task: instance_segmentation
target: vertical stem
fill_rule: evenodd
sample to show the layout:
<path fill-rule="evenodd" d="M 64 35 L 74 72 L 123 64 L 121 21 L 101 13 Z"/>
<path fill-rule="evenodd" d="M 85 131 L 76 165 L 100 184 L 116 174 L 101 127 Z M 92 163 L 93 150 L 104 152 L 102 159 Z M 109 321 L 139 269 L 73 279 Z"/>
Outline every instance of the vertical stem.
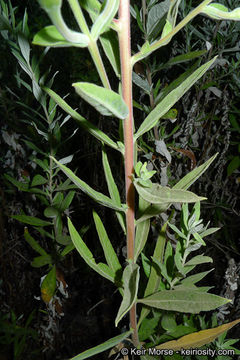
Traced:
<path fill-rule="evenodd" d="M 119 20 L 120 28 L 118 33 L 119 35 L 119 40 L 121 64 L 122 88 L 122 92 L 123 98 L 129 109 L 129 115 L 124 121 L 124 132 L 125 154 L 125 183 L 126 201 L 128 208 L 126 215 L 127 245 L 127 256 L 129 260 L 134 261 L 134 251 L 135 229 L 135 192 L 132 180 L 132 176 L 134 169 L 134 159 L 133 120 L 132 91 L 132 75 L 131 54 L 130 31 L 130 0 L 120 0 L 119 15 Z M 136 315 L 136 304 L 134 304 L 130 311 L 130 325 L 134 330 L 133 337 L 132 335 L 134 345 L 137 347 L 139 343 L 138 337 Z"/>

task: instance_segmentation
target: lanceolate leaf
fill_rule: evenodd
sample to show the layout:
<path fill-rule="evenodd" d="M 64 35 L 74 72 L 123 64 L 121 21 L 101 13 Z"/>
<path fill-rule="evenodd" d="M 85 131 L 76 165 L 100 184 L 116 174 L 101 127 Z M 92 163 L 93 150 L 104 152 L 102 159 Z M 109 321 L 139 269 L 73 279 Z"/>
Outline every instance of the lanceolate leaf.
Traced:
<path fill-rule="evenodd" d="M 115 72 L 116 76 L 120 77 L 120 60 L 119 47 L 117 35 L 112 29 L 111 29 L 106 32 L 100 36 L 100 41 L 104 50 L 105 53 Z"/>
<path fill-rule="evenodd" d="M 116 143 L 112 140 L 104 133 L 79 114 L 73 109 L 57 94 L 52 90 L 48 88 L 44 87 L 44 89 L 48 94 L 51 98 L 53 98 L 56 103 L 74 119 L 78 122 L 81 127 L 82 127 L 92 135 L 98 139 L 116 150 L 120 150 L 119 149 Z"/>
<path fill-rule="evenodd" d="M 216 59 L 216 56 L 214 58 L 199 68 L 185 80 L 175 89 L 168 94 L 150 113 L 143 122 L 135 135 L 135 139 L 142 135 L 146 132 L 153 128 L 157 123 L 160 118 L 183 96 L 191 87 L 196 81 L 202 77 L 205 72 L 206 72 Z"/>
<path fill-rule="evenodd" d="M 203 272 L 197 274 L 191 275 L 182 280 L 181 279 L 181 284 L 183 284 L 185 286 L 189 286 L 194 284 L 198 282 L 203 279 L 206 275 L 212 271 L 214 270 L 212 268 L 211 270 Z"/>
<path fill-rule="evenodd" d="M 41 296 L 44 302 L 48 304 L 51 300 L 54 295 L 56 288 L 56 269 L 55 264 L 53 267 L 44 279 L 41 285 Z"/>
<path fill-rule="evenodd" d="M 25 227 L 24 232 L 24 237 L 25 239 L 32 248 L 41 255 L 43 256 L 48 255 L 45 250 L 41 247 L 35 239 L 29 234 L 28 229 L 29 228 Z"/>
<path fill-rule="evenodd" d="M 122 120 L 126 118 L 128 114 L 128 108 L 121 96 L 113 91 L 94 84 L 80 82 L 72 84 L 77 92 L 83 99 L 96 108 L 102 115 L 109 116 L 114 116 Z"/>
<path fill-rule="evenodd" d="M 150 226 L 150 220 L 148 219 L 138 224 L 136 228 L 136 234 L 135 245 L 134 256 L 135 262 L 143 249 L 146 243 L 148 237 Z"/>
<path fill-rule="evenodd" d="M 185 262 L 185 266 L 189 266 L 196 265 L 204 263 L 208 263 L 210 262 L 212 263 L 213 261 L 211 257 L 200 255 L 198 255 L 194 257 L 186 263 Z"/>
<path fill-rule="evenodd" d="M 115 346 L 120 343 L 131 335 L 133 331 L 131 329 L 130 331 L 123 333 L 122 334 L 110 339 L 103 343 L 93 348 L 87 350 L 72 358 L 70 359 L 73 360 L 83 360 L 91 357 L 102 352 L 114 347 Z"/>
<path fill-rule="evenodd" d="M 105 176 L 107 182 L 108 188 L 109 193 L 112 200 L 117 204 L 121 206 L 121 201 L 118 189 L 113 177 L 111 169 L 109 163 L 106 151 L 106 150 L 103 146 L 102 153 L 102 159 Z M 123 214 L 120 212 L 116 212 L 117 217 L 122 228 L 124 232 L 125 233 L 126 233 L 126 229 Z"/>
<path fill-rule="evenodd" d="M 208 344 L 216 339 L 216 338 L 236 325 L 240 322 L 240 319 L 238 319 L 234 321 L 217 327 L 216 328 L 208 329 L 197 332 L 184 336 L 177 340 L 173 340 L 162 344 L 157 346 L 156 345 L 156 349 L 171 349 L 177 351 L 182 349 L 197 348 L 198 348 L 204 345 Z"/>
<path fill-rule="evenodd" d="M 135 303 L 137 296 L 139 280 L 139 267 L 137 264 L 129 263 L 124 270 L 123 275 L 123 286 L 124 288 L 123 299 L 118 312 L 117 316 L 115 320 L 115 325 L 117 326 L 119 322 L 123 317 L 131 308 L 134 303 Z"/>
<path fill-rule="evenodd" d="M 48 221 L 43 220 L 36 217 L 24 215 L 12 215 L 11 217 L 19 221 L 30 225 L 43 227 L 44 226 L 52 225 L 52 223 Z"/>
<path fill-rule="evenodd" d="M 60 168 L 82 191 L 97 202 L 107 207 L 109 207 L 115 210 L 121 211 L 125 212 L 127 210 L 122 205 L 116 204 L 113 200 L 101 193 L 96 191 L 93 189 L 86 183 L 79 178 L 68 168 L 60 163 L 54 158 L 52 158 Z"/>
<path fill-rule="evenodd" d="M 54 25 L 49 25 L 51 26 L 47 26 L 42 29 L 34 36 L 33 40 L 33 44 L 36 45 L 42 46 L 59 47 L 68 47 L 72 46 L 79 47 L 87 47 L 88 45 L 88 38 L 84 34 L 80 34 L 82 35 L 82 41 L 77 43 L 68 41 L 62 36 L 58 30 Z"/>
<path fill-rule="evenodd" d="M 98 234 L 104 253 L 108 266 L 113 270 L 115 274 L 120 270 L 121 270 L 121 266 L 119 262 L 118 258 L 115 252 L 109 239 L 103 224 L 100 218 L 97 213 L 93 210 L 93 215 L 95 224 Z"/>
<path fill-rule="evenodd" d="M 217 157 L 218 153 L 217 153 L 213 156 L 203 164 L 193 170 L 182 178 L 178 183 L 173 186 L 173 189 L 182 189 L 186 190 L 187 189 L 204 173 L 210 165 L 215 159 Z"/>
<path fill-rule="evenodd" d="M 138 301 L 140 303 L 153 307 L 164 310 L 181 312 L 192 313 L 198 313 L 201 311 L 209 311 L 214 309 L 231 301 L 231 300 L 220 297 L 213 294 L 206 293 L 202 293 L 202 291 L 200 296 L 198 291 L 189 289 L 188 291 L 184 290 L 164 290 L 156 293 Z"/>
<path fill-rule="evenodd" d="M 91 30 L 91 35 L 94 41 L 96 41 L 101 34 L 107 29 L 116 13 L 118 10 L 119 4 L 119 0 L 107 0 L 107 1 L 103 10 L 97 18 L 94 23 Z"/>
<path fill-rule="evenodd" d="M 114 282 L 114 272 L 107 265 L 103 263 L 99 263 L 97 264 L 94 258 L 92 253 L 82 239 L 78 232 L 77 232 L 70 219 L 68 219 L 68 225 L 70 234 L 72 241 L 76 248 L 79 253 L 84 260 L 91 268 L 97 272 L 102 276 L 113 282 Z"/>
<path fill-rule="evenodd" d="M 191 192 L 184 190 L 173 189 L 159 185 L 160 184 L 152 183 L 152 187 L 148 188 L 147 188 L 139 184 L 137 180 L 135 180 L 134 183 L 135 186 L 137 191 L 141 197 L 150 203 L 156 204 L 169 203 L 174 203 L 178 202 L 183 203 L 189 203 L 196 202 L 201 200 L 205 200 L 207 198 L 197 196 L 197 195 Z"/>

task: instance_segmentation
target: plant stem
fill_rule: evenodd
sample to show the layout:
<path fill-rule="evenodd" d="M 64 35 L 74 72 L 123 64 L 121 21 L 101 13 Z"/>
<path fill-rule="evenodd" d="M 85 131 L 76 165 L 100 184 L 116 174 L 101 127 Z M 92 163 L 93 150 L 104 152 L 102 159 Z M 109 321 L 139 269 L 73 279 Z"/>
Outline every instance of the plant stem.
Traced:
<path fill-rule="evenodd" d="M 125 155 L 125 183 L 126 201 L 128 208 L 126 212 L 126 222 L 127 244 L 127 254 L 128 260 L 134 261 L 134 251 L 135 229 L 135 192 L 132 180 L 132 176 L 134 169 L 134 147 L 133 130 L 134 126 L 133 121 L 132 90 L 132 75 L 131 54 L 130 31 L 130 0 L 120 0 L 119 13 L 119 20 L 120 28 L 118 33 L 119 37 L 120 54 L 121 62 L 122 90 L 123 98 L 129 109 L 129 115 L 124 121 L 124 133 Z M 135 330 L 132 337 L 134 345 L 137 347 L 139 343 L 138 337 L 136 315 L 136 303 L 130 310 L 130 326 Z"/>
<path fill-rule="evenodd" d="M 99 51 L 96 41 L 92 41 L 91 34 L 89 30 L 81 8 L 79 4 L 78 0 L 68 0 L 70 6 L 72 10 L 79 27 L 84 34 L 88 36 L 89 40 L 88 48 L 99 75 L 102 82 L 105 88 L 111 89 L 110 83 L 100 54 Z"/>

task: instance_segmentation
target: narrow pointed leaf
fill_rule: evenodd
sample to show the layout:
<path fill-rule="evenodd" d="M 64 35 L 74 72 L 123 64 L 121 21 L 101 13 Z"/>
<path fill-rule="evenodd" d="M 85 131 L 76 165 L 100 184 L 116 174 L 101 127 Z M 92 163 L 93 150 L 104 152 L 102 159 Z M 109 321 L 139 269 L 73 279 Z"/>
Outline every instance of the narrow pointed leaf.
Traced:
<path fill-rule="evenodd" d="M 134 303 L 135 303 L 137 296 L 139 280 L 139 266 L 136 264 L 129 263 L 124 270 L 123 275 L 123 286 L 124 290 L 123 295 L 123 299 L 118 312 L 117 316 L 115 320 L 115 326 L 117 326 L 119 322 L 123 317 L 131 308 Z"/>
<path fill-rule="evenodd" d="M 117 77 L 120 77 L 120 60 L 119 45 L 117 36 L 116 32 L 111 29 L 106 32 L 100 36 L 100 41 L 104 51 L 106 55 L 114 70 Z"/>
<path fill-rule="evenodd" d="M 118 189 L 113 177 L 111 169 L 109 163 L 106 151 L 106 150 L 103 146 L 102 153 L 102 159 L 105 176 L 107 183 L 109 193 L 112 200 L 117 204 L 121 206 L 121 201 Z M 126 229 L 123 214 L 120 212 L 116 212 L 117 217 L 120 224 L 124 232 L 125 233 L 126 233 Z"/>
<path fill-rule="evenodd" d="M 25 239 L 32 248 L 41 255 L 43 256 L 48 255 L 45 250 L 41 247 L 35 239 L 29 234 L 28 229 L 26 226 L 24 229 L 24 237 Z"/>
<path fill-rule="evenodd" d="M 181 312 L 192 313 L 196 314 L 202 311 L 209 311 L 232 301 L 213 294 L 205 293 L 201 293 L 201 296 L 199 296 L 199 291 L 191 290 L 189 289 L 188 291 L 182 290 L 165 290 L 158 292 L 143 299 L 138 300 L 139 303 L 142 303 L 148 306 L 164 310 Z"/>
<path fill-rule="evenodd" d="M 157 268 L 154 266 L 152 266 L 150 276 L 144 293 L 144 297 L 146 297 L 158 291 L 161 277 L 159 273 Z M 159 262 L 163 262 L 164 251 L 166 242 L 166 233 L 167 221 L 162 227 L 160 231 L 154 251 L 153 258 L 155 258 L 159 259 Z M 138 327 L 144 319 L 148 315 L 150 311 L 148 308 L 144 307 L 143 306 L 138 323 Z"/>
<path fill-rule="evenodd" d="M 44 89 L 48 94 L 51 98 L 53 98 L 56 103 L 74 119 L 78 122 L 78 124 L 82 127 L 92 135 L 99 140 L 103 142 L 116 150 L 120 150 L 119 149 L 116 143 L 108 137 L 105 133 L 100 130 L 94 125 L 79 114 L 73 109 L 57 94 L 52 90 L 48 88 L 44 87 Z"/>
<path fill-rule="evenodd" d="M 182 189 L 186 190 L 187 189 L 204 173 L 210 165 L 215 159 L 217 157 L 218 153 L 217 153 L 213 156 L 203 164 L 198 167 L 197 167 L 182 178 L 178 183 L 173 186 L 173 189 Z"/>
<path fill-rule="evenodd" d="M 137 260 L 137 259 L 144 247 L 146 243 L 148 236 L 150 228 L 150 220 L 148 219 L 144 221 L 143 221 L 137 225 L 136 230 L 135 247 L 134 254 L 134 258 L 136 262 Z"/>
<path fill-rule="evenodd" d="M 108 116 L 114 116 L 122 120 L 126 118 L 128 114 L 128 108 L 121 96 L 113 91 L 94 84 L 80 82 L 72 84 L 79 95 L 86 101 L 94 107 L 103 115 Z"/>
<path fill-rule="evenodd" d="M 52 260 L 53 261 L 51 256 L 49 255 L 41 255 L 43 256 L 35 257 L 31 263 L 31 266 L 34 267 L 38 268 L 43 266 L 52 264 Z"/>
<path fill-rule="evenodd" d="M 118 258 L 115 252 L 109 239 L 104 226 L 100 218 L 97 213 L 93 210 L 93 216 L 95 224 L 98 234 L 104 253 L 108 266 L 112 269 L 115 274 L 120 270 L 121 270 L 121 266 L 119 262 Z"/>
<path fill-rule="evenodd" d="M 240 7 L 237 8 L 231 11 L 228 10 L 228 8 L 221 4 L 215 3 L 213 3 L 203 8 L 202 13 L 207 15 L 212 18 L 218 20 L 229 20 L 240 21 Z"/>
<path fill-rule="evenodd" d="M 70 42 L 65 39 L 54 25 L 49 25 L 51 26 L 47 26 L 42 29 L 35 35 L 33 39 L 33 43 L 34 45 L 54 47 L 73 47 L 71 46 L 79 47 L 83 48 L 88 46 L 89 40 L 87 36 L 83 34 L 78 34 L 78 36 L 79 42 Z M 81 37 L 80 39 L 80 35 L 82 35 Z"/>
<path fill-rule="evenodd" d="M 53 267 L 44 279 L 41 285 L 41 296 L 43 301 L 47 304 L 50 302 L 55 293 L 56 287 L 56 266 L 54 265 Z"/>
<path fill-rule="evenodd" d="M 133 331 L 131 329 L 130 331 L 123 333 L 122 334 L 110 339 L 103 343 L 97 346 L 87 350 L 72 358 L 70 359 L 73 360 L 83 360 L 91 357 L 102 352 L 114 347 L 115 346 L 120 343 L 131 335 Z"/>
<path fill-rule="evenodd" d="M 203 272 L 197 274 L 191 275 L 182 280 L 181 279 L 181 284 L 185 286 L 191 285 L 196 283 L 203 279 L 207 274 L 213 271 L 213 269 L 211 269 L 211 270 Z"/>
<path fill-rule="evenodd" d="M 173 340 L 162 344 L 157 346 L 156 345 L 156 349 L 171 349 L 177 351 L 182 349 L 198 348 L 202 346 L 210 343 L 225 332 L 227 331 L 240 322 L 240 318 L 236 320 L 231 322 L 217 327 L 216 328 L 208 329 L 193 333 L 182 337 L 177 340 Z"/>
<path fill-rule="evenodd" d="M 118 10 L 119 4 L 119 0 L 107 0 L 103 10 L 97 18 L 94 23 L 91 30 L 91 35 L 94 41 L 96 41 L 101 34 L 107 29 L 116 13 Z"/>
<path fill-rule="evenodd" d="M 24 215 L 12 215 L 11 217 L 14 219 L 19 221 L 30 225 L 43 227 L 44 226 L 52 225 L 52 223 L 48 221 L 46 221 L 36 217 Z"/>
<path fill-rule="evenodd" d="M 153 128 L 157 123 L 160 118 L 183 96 L 193 85 L 198 79 L 200 79 L 213 63 L 217 59 L 215 57 L 205 64 L 200 67 L 192 74 L 185 80 L 175 89 L 168 94 L 150 113 L 143 122 L 135 135 L 135 139 L 142 135 L 146 132 Z"/>
<path fill-rule="evenodd" d="M 208 263 L 210 262 L 212 263 L 213 261 L 211 257 L 200 255 L 198 255 L 194 257 L 186 263 L 185 262 L 185 266 L 189 266 L 196 265 L 204 263 Z"/>
<path fill-rule="evenodd" d="M 68 168 L 60 163 L 54 158 L 52 158 L 64 173 L 71 179 L 73 183 L 77 185 L 79 189 L 80 189 L 90 197 L 97 202 L 107 207 L 109 207 L 115 210 L 121 211 L 125 211 L 124 207 L 117 204 L 111 199 L 103 194 L 94 190 L 86 183 L 79 178 Z"/>
<path fill-rule="evenodd" d="M 196 202 L 201 200 L 205 200 L 207 198 L 197 196 L 197 195 L 191 192 L 185 190 L 179 189 L 173 189 L 159 185 L 160 184 L 152 183 L 152 187 L 148 188 L 147 188 L 141 185 L 135 179 L 134 184 L 136 189 L 140 196 L 144 199 L 150 203 L 156 204 L 167 203 L 174 203 L 178 202 L 183 203 L 189 203 Z"/>
<path fill-rule="evenodd" d="M 70 219 L 68 217 L 68 226 L 71 238 L 74 245 L 81 256 L 88 265 L 102 276 L 113 282 L 114 282 L 114 272 L 107 265 L 103 263 L 99 263 L 97 264 L 94 258 L 92 253 L 82 239 L 79 233 L 77 232 Z"/>

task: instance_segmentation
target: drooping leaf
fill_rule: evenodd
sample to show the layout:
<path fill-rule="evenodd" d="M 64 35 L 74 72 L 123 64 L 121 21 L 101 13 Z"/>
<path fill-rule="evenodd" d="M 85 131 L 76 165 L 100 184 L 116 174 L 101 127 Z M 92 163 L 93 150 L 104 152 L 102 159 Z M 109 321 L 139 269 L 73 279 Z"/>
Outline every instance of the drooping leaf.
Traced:
<path fill-rule="evenodd" d="M 114 282 L 114 274 L 113 270 L 109 268 L 106 264 L 102 263 L 96 263 L 92 253 L 82 239 L 79 233 L 77 232 L 70 219 L 68 217 L 68 226 L 70 234 L 72 241 L 76 248 L 79 253 L 84 260 L 91 268 L 97 272 L 102 276 L 113 282 Z"/>
<path fill-rule="evenodd" d="M 138 302 L 156 308 L 164 310 L 181 312 L 192 313 L 198 313 L 201 311 L 209 311 L 232 301 L 213 294 L 205 293 L 201 292 L 201 296 L 199 295 L 199 291 L 189 289 L 188 291 L 182 290 L 163 290 L 147 297 L 142 299 L 138 300 Z"/>
<path fill-rule="evenodd" d="M 120 306 L 117 316 L 115 320 L 115 326 L 117 326 L 119 322 L 123 317 L 131 308 L 135 302 L 137 298 L 138 287 L 139 283 L 139 267 L 137 264 L 129 263 L 124 270 L 123 275 L 123 299 Z"/>
<path fill-rule="evenodd" d="M 46 226 L 51 225 L 52 223 L 48 221 L 46 221 L 36 217 L 24 215 L 12 215 L 11 217 L 14 219 L 19 221 L 30 225 L 43 227 Z"/>
<path fill-rule="evenodd" d="M 156 349 L 171 349 L 177 351 L 182 349 L 198 348 L 202 346 L 210 343 L 213 341 L 222 334 L 227 331 L 240 322 L 240 318 L 236 320 L 231 322 L 217 327 L 215 328 L 203 330 L 184 336 L 177 340 L 173 340 L 162 344 L 157 346 L 156 345 Z"/>
<path fill-rule="evenodd" d="M 143 186 L 139 184 L 137 180 L 134 181 L 134 187 L 135 185 L 137 191 L 141 197 L 150 203 L 156 204 L 169 203 L 177 203 L 175 202 L 186 203 L 196 202 L 199 201 L 204 200 L 207 198 L 197 196 L 197 195 L 189 191 L 184 190 L 180 189 L 172 189 L 165 186 L 165 187 L 155 183 L 152 183 L 152 186 L 149 188 Z"/>
<path fill-rule="evenodd" d="M 24 229 L 24 237 L 25 239 L 32 248 L 41 255 L 43 256 L 48 255 L 46 252 L 33 237 L 29 234 L 28 229 L 26 226 Z"/>
<path fill-rule="evenodd" d="M 135 136 L 135 140 L 140 136 L 141 136 L 155 126 L 160 118 L 188 91 L 198 79 L 200 79 L 213 63 L 217 59 L 215 57 L 200 67 L 177 87 L 168 94 L 150 113 L 145 119 L 139 128 Z"/>
<path fill-rule="evenodd" d="M 96 41 L 101 34 L 107 29 L 116 13 L 118 10 L 119 4 L 119 0 L 107 0 L 107 2 L 106 2 L 103 10 L 99 15 L 95 21 L 92 27 L 91 31 L 91 35 L 94 41 Z"/>
<path fill-rule="evenodd" d="M 113 91 L 94 84 L 88 83 L 79 82 L 72 84 L 76 91 L 83 99 L 96 108 L 102 115 L 109 116 L 114 116 L 122 120 L 126 118 L 128 114 L 128 108 L 121 96 Z"/>
<path fill-rule="evenodd" d="M 97 202 L 107 207 L 109 207 L 115 210 L 121 211 L 125 212 L 125 207 L 121 206 L 117 204 L 111 199 L 103 194 L 94 190 L 86 183 L 79 178 L 68 168 L 64 165 L 60 164 L 55 158 L 52 158 L 64 173 L 86 194 Z"/>
<path fill-rule="evenodd" d="M 100 218 L 97 213 L 93 210 L 93 216 L 96 228 L 98 233 L 99 239 L 101 243 L 108 266 L 112 269 L 115 274 L 120 270 L 121 270 L 121 266 L 119 262 L 118 258 L 115 252 L 109 239 L 104 226 Z"/>
<path fill-rule="evenodd" d="M 46 47 L 46 46 L 53 47 L 73 47 L 71 46 L 79 47 L 83 48 L 88 46 L 88 41 L 89 43 L 88 37 L 81 33 L 82 37 L 81 42 L 71 42 L 65 39 L 54 25 L 49 25 L 51 26 L 47 26 L 42 29 L 34 36 L 33 40 L 33 44 Z"/>
<path fill-rule="evenodd" d="M 53 267 L 44 279 L 41 285 L 41 296 L 43 301 L 47 304 L 50 302 L 55 293 L 56 287 L 56 266 L 54 265 Z"/>
<path fill-rule="evenodd" d="M 207 15 L 212 18 L 218 20 L 229 20 L 240 21 L 240 7 L 237 8 L 231 11 L 228 10 L 228 8 L 221 4 L 217 3 L 213 3 L 209 5 L 208 5 L 203 8 L 202 13 Z"/>
<path fill-rule="evenodd" d="M 114 347 L 115 346 L 120 343 L 127 338 L 132 334 L 133 330 L 130 330 L 130 331 L 123 333 L 122 334 L 110 339 L 103 343 L 93 348 L 87 350 L 72 358 L 70 359 L 73 360 L 83 360 L 91 357 L 102 352 Z"/>
<path fill-rule="evenodd" d="M 79 114 L 73 109 L 57 94 L 52 90 L 48 88 L 44 87 L 44 90 L 47 92 L 49 96 L 53 98 L 56 103 L 74 119 L 78 122 L 78 124 L 82 127 L 92 135 L 98 139 L 116 150 L 120 150 L 119 149 L 116 143 L 108 137 L 105 133 L 100 130 L 94 125 L 87 120 Z"/>

